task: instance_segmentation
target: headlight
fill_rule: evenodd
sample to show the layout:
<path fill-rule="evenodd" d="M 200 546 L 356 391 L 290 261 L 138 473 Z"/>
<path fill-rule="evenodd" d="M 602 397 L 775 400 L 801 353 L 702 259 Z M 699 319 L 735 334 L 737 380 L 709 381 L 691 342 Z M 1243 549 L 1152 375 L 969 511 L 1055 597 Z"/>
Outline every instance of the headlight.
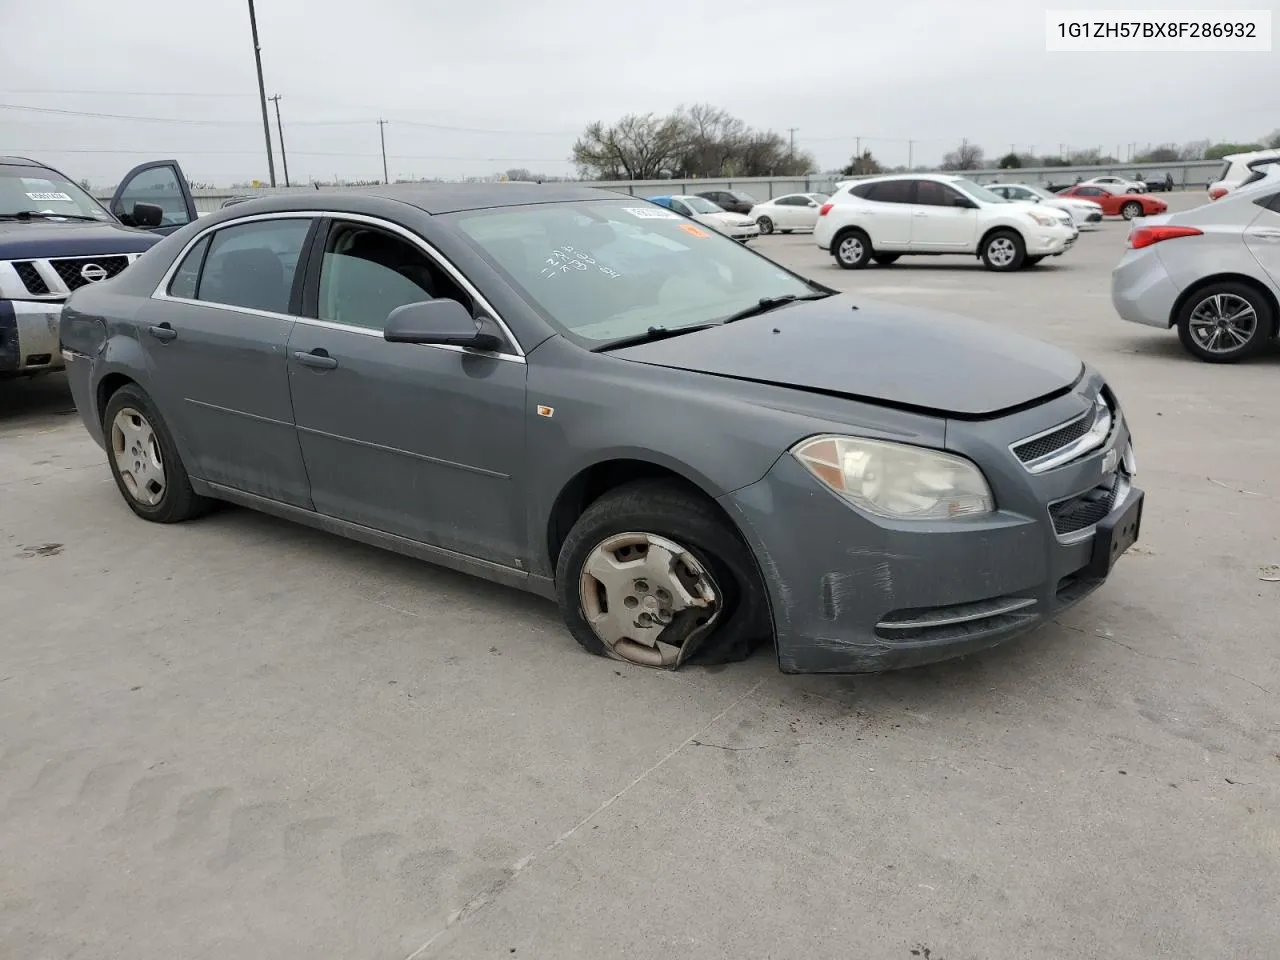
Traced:
<path fill-rule="evenodd" d="M 790 451 L 807 470 L 835 492 L 867 512 L 890 519 L 933 520 L 988 514 L 994 511 L 994 500 L 986 480 L 975 464 L 963 458 L 919 447 L 884 441 L 829 435 L 808 439 Z"/>
<path fill-rule="evenodd" d="M 1042 226 L 1052 226 L 1060 222 L 1057 217 L 1052 217 L 1035 212 L 1029 210 L 1028 214 L 1036 223 Z"/>

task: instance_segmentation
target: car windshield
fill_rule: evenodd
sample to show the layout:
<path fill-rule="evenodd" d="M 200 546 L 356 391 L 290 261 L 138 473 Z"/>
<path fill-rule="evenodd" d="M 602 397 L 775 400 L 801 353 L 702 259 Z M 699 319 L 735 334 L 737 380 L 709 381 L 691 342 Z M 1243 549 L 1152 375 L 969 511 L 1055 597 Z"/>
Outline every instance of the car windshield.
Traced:
<path fill-rule="evenodd" d="M 525 294 L 526 299 L 557 329 L 584 347 L 644 334 L 651 326 L 671 330 L 721 321 L 765 298 L 814 295 L 815 288 L 767 259 L 748 250 L 735 241 L 656 205 L 622 200 L 508 207 L 457 214 L 456 220 L 463 236 Z"/>
<path fill-rule="evenodd" d="M 1055 195 L 1042 188 L 1033 186 L 1028 186 L 1024 188 L 1029 191 L 1034 196 L 1043 199 L 1056 199 Z"/>
<path fill-rule="evenodd" d="M 975 183 L 967 180 L 962 179 L 952 182 L 952 186 L 959 189 L 973 198 L 986 203 L 1007 203 L 1011 201 Z"/>
<path fill-rule="evenodd" d="M 69 217 L 111 220 L 110 214 L 81 187 L 56 172 L 40 167 L 8 165 L 0 165 L 0 216 L 26 212 L 53 215 L 61 214 Z"/>
<path fill-rule="evenodd" d="M 697 213 L 717 213 L 724 212 L 723 209 L 713 202 L 702 197 L 696 196 L 686 196 L 680 198 Z"/>
<path fill-rule="evenodd" d="M 729 191 L 729 195 L 741 202 L 754 205 L 758 202 L 750 195 L 741 191 Z"/>

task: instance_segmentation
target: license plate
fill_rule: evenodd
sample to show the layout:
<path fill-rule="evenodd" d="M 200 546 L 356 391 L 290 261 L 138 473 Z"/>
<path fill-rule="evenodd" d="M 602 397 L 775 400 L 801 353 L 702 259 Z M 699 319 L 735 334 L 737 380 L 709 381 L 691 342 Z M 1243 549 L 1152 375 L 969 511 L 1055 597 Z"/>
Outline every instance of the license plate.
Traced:
<path fill-rule="evenodd" d="M 1144 493 L 1132 487 L 1126 506 L 1120 511 L 1099 522 L 1096 529 L 1091 560 L 1083 575 L 1090 579 L 1101 579 L 1108 576 L 1118 558 L 1138 541 L 1144 502 Z"/>

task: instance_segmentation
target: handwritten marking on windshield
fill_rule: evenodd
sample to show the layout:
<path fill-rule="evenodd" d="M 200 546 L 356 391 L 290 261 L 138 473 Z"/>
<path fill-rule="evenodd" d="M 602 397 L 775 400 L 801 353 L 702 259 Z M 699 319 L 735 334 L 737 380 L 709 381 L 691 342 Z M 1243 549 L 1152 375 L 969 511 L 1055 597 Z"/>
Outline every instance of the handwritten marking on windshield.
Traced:
<path fill-rule="evenodd" d="M 540 272 L 540 276 L 548 279 L 572 271 L 584 272 L 595 266 L 599 272 L 611 279 L 619 278 L 621 274 L 597 262 L 595 258 L 566 244 L 554 249 L 544 262 L 549 265 Z"/>

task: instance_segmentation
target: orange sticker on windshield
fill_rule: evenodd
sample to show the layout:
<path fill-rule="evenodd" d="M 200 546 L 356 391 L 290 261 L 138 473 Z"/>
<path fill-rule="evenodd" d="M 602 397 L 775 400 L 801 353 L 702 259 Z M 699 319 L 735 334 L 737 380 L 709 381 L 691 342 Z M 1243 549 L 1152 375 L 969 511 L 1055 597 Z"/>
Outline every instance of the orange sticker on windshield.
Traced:
<path fill-rule="evenodd" d="M 706 238 L 710 236 L 708 232 L 693 224 L 680 224 L 681 229 L 692 236 L 699 238 Z"/>

